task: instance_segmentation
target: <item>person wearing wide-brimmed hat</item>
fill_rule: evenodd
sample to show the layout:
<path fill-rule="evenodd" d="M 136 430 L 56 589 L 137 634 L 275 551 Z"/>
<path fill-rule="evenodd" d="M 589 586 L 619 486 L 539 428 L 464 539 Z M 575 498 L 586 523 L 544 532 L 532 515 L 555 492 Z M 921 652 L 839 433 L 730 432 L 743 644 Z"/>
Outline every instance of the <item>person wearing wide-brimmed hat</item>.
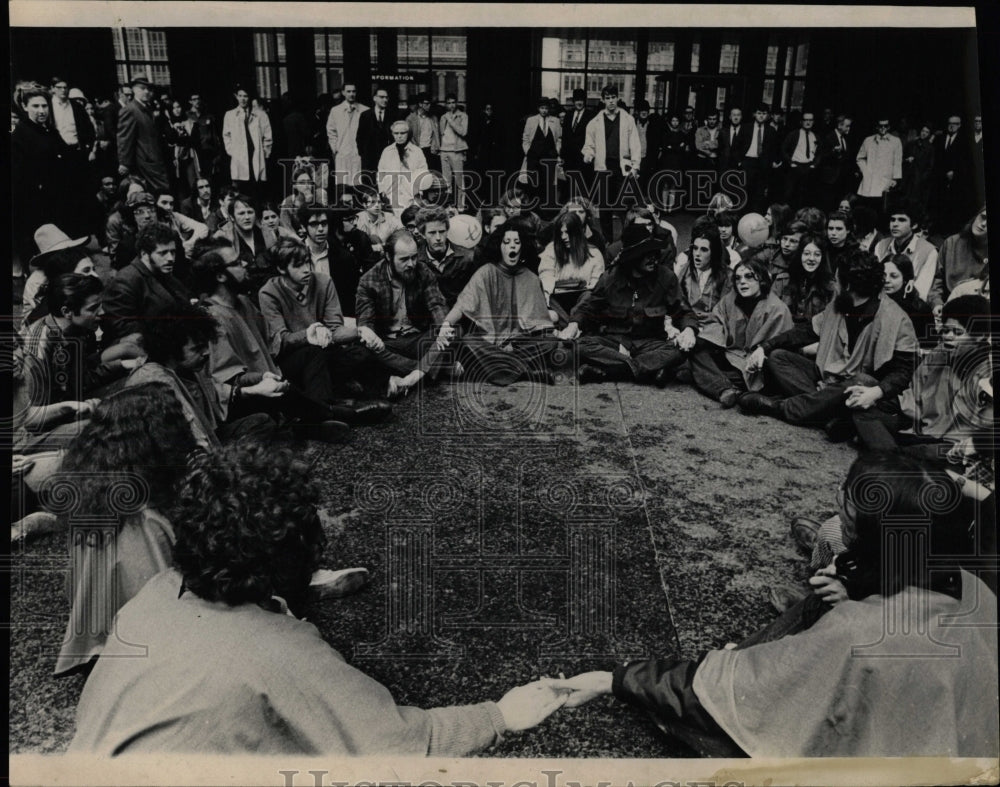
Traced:
<path fill-rule="evenodd" d="M 587 332 L 578 342 L 581 363 L 577 377 L 581 383 L 615 380 L 651 381 L 663 386 L 671 378 L 676 367 L 684 361 L 683 350 L 694 346 L 698 330 L 697 319 L 683 300 L 676 275 L 660 260 L 665 241 L 650 235 L 643 227 L 628 227 L 623 234 L 623 248 L 613 267 L 604 273 L 594 289 L 584 294 L 570 315 L 570 323 L 560 335 L 565 340 L 579 336 L 581 326 Z M 681 331 L 673 344 L 666 338 L 665 321 L 669 317 Z"/>
<path fill-rule="evenodd" d="M 48 277 L 48 270 L 54 257 L 60 273 L 78 272 L 89 273 L 90 271 L 75 271 L 76 265 L 85 261 L 90 261 L 85 247 L 90 237 L 72 239 L 55 224 L 48 223 L 40 226 L 35 230 L 34 239 L 39 252 L 29 259 L 29 264 L 33 270 L 26 280 L 22 297 L 22 303 L 25 317 L 38 305 L 43 296 Z M 94 269 L 91 261 L 90 268 Z"/>

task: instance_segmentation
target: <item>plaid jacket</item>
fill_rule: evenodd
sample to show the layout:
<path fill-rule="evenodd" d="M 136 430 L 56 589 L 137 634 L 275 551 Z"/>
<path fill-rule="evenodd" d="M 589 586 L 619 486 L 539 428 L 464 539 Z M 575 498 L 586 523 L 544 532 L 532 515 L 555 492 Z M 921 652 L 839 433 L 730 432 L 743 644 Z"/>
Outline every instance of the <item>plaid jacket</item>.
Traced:
<path fill-rule="evenodd" d="M 395 316 L 393 302 L 390 263 L 384 260 L 365 273 L 358 284 L 356 299 L 357 321 L 358 327 L 368 327 L 381 337 L 387 336 Z M 423 262 L 418 262 L 416 268 L 416 281 L 411 284 L 404 284 L 407 314 L 412 325 L 421 330 L 440 326 L 446 316 L 448 307 L 438 286 L 436 276 Z"/>

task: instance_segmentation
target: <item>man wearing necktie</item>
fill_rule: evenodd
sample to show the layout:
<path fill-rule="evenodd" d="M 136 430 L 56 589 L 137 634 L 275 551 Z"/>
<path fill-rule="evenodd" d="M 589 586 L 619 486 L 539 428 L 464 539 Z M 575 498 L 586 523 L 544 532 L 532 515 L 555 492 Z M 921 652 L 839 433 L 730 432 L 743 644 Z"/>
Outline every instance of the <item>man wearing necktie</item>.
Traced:
<path fill-rule="evenodd" d="M 581 184 L 585 186 L 590 182 L 592 168 L 584 164 L 582 150 L 586 137 L 586 131 L 587 125 L 594 116 L 594 112 L 586 106 L 586 91 L 580 88 L 573 90 L 573 107 L 566 115 L 563 121 L 562 132 L 561 154 L 568 177 L 572 178 L 571 172 L 580 172 Z"/>
<path fill-rule="evenodd" d="M 763 213 L 766 207 L 767 193 L 767 185 L 776 157 L 775 130 L 768 122 L 769 108 L 761 103 L 755 112 L 754 123 L 746 137 L 746 146 L 740 161 L 740 166 L 746 174 L 747 207 L 749 211 Z"/>
<path fill-rule="evenodd" d="M 362 167 L 361 156 L 358 149 L 357 138 L 360 115 L 369 108 L 357 102 L 357 88 L 353 83 L 345 83 L 343 90 L 344 101 L 332 108 L 329 114 L 326 126 L 329 144 L 334 157 L 333 168 L 338 185 L 357 185 Z"/>
<path fill-rule="evenodd" d="M 260 198 L 261 184 L 267 181 L 266 160 L 270 157 L 272 146 L 272 130 L 267 114 L 262 110 L 256 110 L 251 107 L 249 93 L 238 85 L 234 94 L 238 105 L 226 113 L 223 122 L 223 140 L 226 153 L 230 156 L 230 175 L 235 188 L 253 198 Z"/>
<path fill-rule="evenodd" d="M 856 171 L 853 158 L 850 154 L 849 136 L 853 121 L 850 116 L 843 114 L 837 116 L 834 127 L 820 138 L 815 158 L 817 177 L 818 207 L 828 212 L 836 209 L 840 200 L 847 193 L 856 189 L 853 178 Z"/>
<path fill-rule="evenodd" d="M 729 120 L 721 129 L 719 134 L 718 157 L 718 164 L 720 176 L 725 170 L 738 169 L 744 151 L 749 143 L 747 136 L 749 132 L 749 127 L 742 123 L 743 118 L 742 109 L 738 107 L 732 107 L 729 113 Z"/>
<path fill-rule="evenodd" d="M 521 181 L 526 180 L 533 192 L 540 197 L 547 195 L 554 195 L 555 179 L 555 166 L 558 159 L 561 143 L 561 128 L 558 120 L 549 116 L 550 100 L 543 96 L 538 101 L 538 114 L 527 119 L 524 126 L 522 136 L 522 147 L 525 156 L 521 167 Z"/>
<path fill-rule="evenodd" d="M 815 204 L 812 196 L 817 140 L 813 128 L 815 120 L 815 113 L 804 109 L 801 120 L 801 128 L 788 134 L 784 139 L 782 145 L 782 159 L 786 168 L 786 175 L 784 193 L 784 201 L 792 207 L 797 208 L 807 204 Z"/>
<path fill-rule="evenodd" d="M 380 156 L 387 146 L 393 144 L 393 136 L 390 129 L 397 117 L 389 107 L 389 94 L 386 88 L 380 86 L 375 89 L 373 96 L 373 107 L 362 112 L 359 117 L 356 138 L 356 145 L 361 158 L 363 172 L 370 184 L 374 182 Z"/>
<path fill-rule="evenodd" d="M 933 217 L 936 222 L 935 230 L 945 235 L 956 233 L 972 214 L 976 206 L 971 202 L 972 190 L 969 176 L 972 166 L 972 150 L 968 138 L 961 127 L 961 116 L 948 116 L 945 132 L 936 140 L 934 163 L 934 192 L 932 196 Z"/>

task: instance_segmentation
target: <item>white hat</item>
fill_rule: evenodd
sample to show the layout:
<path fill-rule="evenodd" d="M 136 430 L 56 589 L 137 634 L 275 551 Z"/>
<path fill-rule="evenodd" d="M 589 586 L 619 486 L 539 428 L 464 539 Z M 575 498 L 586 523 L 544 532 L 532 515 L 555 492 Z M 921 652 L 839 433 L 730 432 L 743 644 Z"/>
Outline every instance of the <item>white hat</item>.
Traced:
<path fill-rule="evenodd" d="M 35 261 L 48 254 L 65 249 L 71 248 L 85 244 L 90 240 L 89 236 L 73 240 L 54 224 L 43 224 L 34 232 L 34 240 L 40 252 L 32 257 L 28 264 L 35 264 Z"/>
<path fill-rule="evenodd" d="M 87 100 L 85 95 L 80 88 L 74 87 L 69 90 L 68 97 L 70 99 L 82 99 L 85 101 Z"/>
<path fill-rule="evenodd" d="M 475 248 L 482 238 L 482 225 L 476 218 L 464 214 L 460 214 L 449 218 L 449 228 L 447 236 L 452 245 L 464 248 Z"/>

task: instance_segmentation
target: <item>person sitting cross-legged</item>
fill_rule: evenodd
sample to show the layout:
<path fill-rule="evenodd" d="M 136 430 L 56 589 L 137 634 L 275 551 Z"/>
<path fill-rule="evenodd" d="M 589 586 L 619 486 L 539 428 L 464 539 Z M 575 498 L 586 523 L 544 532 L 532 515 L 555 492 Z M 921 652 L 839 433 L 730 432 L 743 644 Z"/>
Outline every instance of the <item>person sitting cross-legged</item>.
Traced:
<path fill-rule="evenodd" d="M 445 359 L 435 342 L 447 313 L 447 305 L 438 287 L 436 277 L 420 259 L 418 238 L 410 230 L 402 229 L 391 234 L 384 245 L 384 259 L 362 276 L 356 294 L 358 331 L 374 348 L 381 362 L 395 373 L 390 379 L 390 393 L 395 394 L 406 391 L 427 375 L 436 376 Z"/>
<path fill-rule="evenodd" d="M 702 392 L 721 403 L 724 408 L 732 408 L 744 391 L 762 389 L 764 384 L 762 371 L 750 372 L 746 369 L 746 359 L 752 347 L 791 328 L 794 322 L 788 308 L 770 289 L 770 277 L 765 264 L 754 260 L 738 263 L 732 274 L 733 286 L 714 307 L 708 321 L 703 326 L 689 360 L 694 384 Z"/>
<path fill-rule="evenodd" d="M 459 295 L 455 304 L 445 317 L 438 334 L 438 348 L 445 349 L 453 342 L 460 319 L 467 318 L 475 326 L 458 342 L 457 359 L 474 378 L 498 385 L 508 385 L 518 380 L 526 379 L 553 383 L 553 375 L 548 365 L 549 356 L 560 346 L 554 334 L 553 320 L 537 275 L 530 270 L 530 259 L 537 259 L 527 231 L 509 220 L 493 233 L 486 256 L 488 263 L 479 268 Z"/>
<path fill-rule="evenodd" d="M 280 273 L 265 284 L 258 294 L 261 311 L 266 325 L 270 353 L 287 379 L 314 401 L 354 407 L 356 424 L 383 421 L 391 412 L 391 406 L 383 401 L 366 402 L 358 406 L 337 398 L 337 385 L 341 393 L 363 394 L 387 389 L 388 373 L 373 352 L 375 344 L 368 335 L 359 337 L 356 327 L 345 325 L 336 288 L 329 276 L 315 272 L 309 249 L 290 239 L 279 239 L 272 251 L 273 264 Z"/>
<path fill-rule="evenodd" d="M 580 364 L 577 374 L 580 384 L 610 380 L 632 380 L 666 385 L 684 359 L 684 351 L 694 347 L 698 330 L 697 319 L 684 302 L 671 264 L 662 262 L 663 241 L 651 235 L 642 226 L 631 226 L 623 234 L 624 246 L 613 267 L 606 271 L 593 289 L 583 295 L 570 316 L 570 323 L 559 336 L 566 341 L 578 337 Z M 680 331 L 672 344 L 667 338 L 664 324 L 670 318 Z"/>
<path fill-rule="evenodd" d="M 139 753 L 459 756 L 470 754 L 496 743 L 506 733 L 534 727 L 564 703 L 564 696 L 538 681 L 510 690 L 498 701 L 425 709 L 397 705 L 387 688 L 347 662 L 302 615 L 310 579 L 323 554 L 327 540 L 316 508 L 321 492 L 308 464 L 265 445 L 235 445 L 194 459 L 175 497 L 175 567 L 156 575 L 117 615 L 119 637 L 108 641 L 81 694 L 70 752 L 110 756 Z M 145 658 L 117 658 L 131 654 L 135 642 L 146 646 Z"/>
<path fill-rule="evenodd" d="M 740 400 L 740 409 L 747 414 L 768 414 L 798 425 L 813 425 L 823 427 L 832 441 L 848 440 L 855 432 L 853 415 L 863 413 L 865 418 L 883 418 L 894 423 L 900 411 L 898 396 L 910 383 L 917 351 L 917 342 L 912 322 L 907 314 L 890 298 L 883 295 L 883 266 L 875 256 L 859 249 L 849 258 L 845 276 L 846 290 L 833 299 L 824 311 L 814 317 L 811 324 L 802 324 L 760 343 L 746 361 L 750 372 L 763 368 L 784 396 L 776 397 L 756 392 L 746 393 Z M 818 341 L 816 359 L 806 357 L 794 351 Z"/>
<path fill-rule="evenodd" d="M 268 415 L 258 413 L 228 420 L 217 390 L 206 372 L 209 355 L 209 345 L 217 336 L 218 322 L 200 306 L 186 304 L 175 307 L 158 309 L 147 315 L 141 326 L 142 345 L 147 357 L 144 363 L 133 370 L 125 380 L 126 388 L 157 381 L 167 385 L 181 404 L 185 419 L 189 422 L 196 441 L 201 448 L 217 447 L 221 442 L 245 438 L 272 439 L 277 435 L 277 425 Z"/>

